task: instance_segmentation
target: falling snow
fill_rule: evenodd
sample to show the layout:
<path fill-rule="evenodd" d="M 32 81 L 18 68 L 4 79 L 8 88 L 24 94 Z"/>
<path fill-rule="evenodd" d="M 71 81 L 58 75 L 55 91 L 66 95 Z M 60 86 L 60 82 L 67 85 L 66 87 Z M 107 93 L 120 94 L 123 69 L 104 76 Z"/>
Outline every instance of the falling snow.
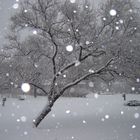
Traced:
<path fill-rule="evenodd" d="M 66 114 L 69 114 L 71 111 L 70 110 L 66 110 Z"/>
<path fill-rule="evenodd" d="M 88 123 L 84 120 L 83 119 L 83 124 L 84 124 Z"/>
<path fill-rule="evenodd" d="M 99 94 L 94 94 L 94 98 L 97 99 L 99 98 Z"/>
<path fill-rule="evenodd" d="M 111 16 L 116 16 L 117 15 L 117 11 L 115 9 L 111 9 L 109 12 Z"/>
<path fill-rule="evenodd" d="M 31 88 L 29 84 L 27 83 L 23 83 L 21 86 L 22 91 L 26 93 L 30 91 Z"/>
<path fill-rule="evenodd" d="M 131 90 L 134 91 L 135 91 L 135 87 L 132 87 Z"/>
<path fill-rule="evenodd" d="M 55 118 L 55 114 L 52 114 L 52 117 Z"/>
<path fill-rule="evenodd" d="M 28 119 L 24 116 L 23 116 L 21 117 L 20 118 L 21 122 L 26 122 L 27 120 Z"/>
<path fill-rule="evenodd" d="M 90 82 L 88 83 L 89 87 L 94 87 L 94 83 L 92 82 Z"/>
<path fill-rule="evenodd" d="M 75 0 L 70 0 L 71 3 L 75 3 L 77 1 Z"/>
<path fill-rule="evenodd" d="M 109 119 L 109 115 L 105 115 L 105 119 Z"/>
<path fill-rule="evenodd" d="M 86 45 L 89 45 L 91 43 L 88 41 L 86 41 Z"/>
<path fill-rule="evenodd" d="M 121 18 L 119 21 L 122 25 L 124 22 Z"/>
<path fill-rule="evenodd" d="M 140 115 L 138 114 L 140 113 L 135 113 L 134 116 L 135 119 L 138 119 Z"/>
<path fill-rule="evenodd" d="M 17 3 L 16 3 L 12 6 L 14 9 L 18 9 L 19 8 L 19 4 Z"/>
<path fill-rule="evenodd" d="M 25 130 L 24 135 L 28 135 L 28 132 L 26 131 Z"/>
<path fill-rule="evenodd" d="M 24 12 L 27 13 L 29 11 L 25 9 Z"/>
<path fill-rule="evenodd" d="M 136 127 L 136 125 L 132 125 L 132 128 L 135 129 Z"/>
<path fill-rule="evenodd" d="M 139 84 L 140 80 L 139 77 L 138 79 L 137 77 L 136 82 L 138 82 Z"/>
<path fill-rule="evenodd" d="M 119 31 L 119 27 L 118 26 L 115 27 L 117 31 L 118 29 Z"/>
<path fill-rule="evenodd" d="M 104 21 L 108 20 L 104 17 L 103 20 Z"/>
<path fill-rule="evenodd" d="M 72 52 L 73 50 L 73 46 L 72 45 L 68 45 L 67 47 L 66 45 L 66 49 L 68 52 Z"/>
<path fill-rule="evenodd" d="M 76 62 L 75 60 L 75 65 L 76 67 L 80 65 L 81 63 L 81 62 L 77 60 Z"/>
<path fill-rule="evenodd" d="M 37 31 L 35 29 L 33 32 L 34 35 L 37 35 Z"/>
<path fill-rule="evenodd" d="M 121 111 L 121 115 L 125 114 L 123 113 L 125 112 Z"/>
<path fill-rule="evenodd" d="M 0 124 L 5 124 L 0 126 L 0 131 L 3 137 L 13 132 L 14 132 L 15 136 L 14 135 L 15 140 L 21 138 L 21 140 L 28 136 L 28 134 L 32 134 L 30 132 L 34 131 L 32 136 L 35 140 L 38 134 L 48 138 L 48 139 L 55 134 L 57 135 L 51 139 L 58 139 L 56 138 L 62 135 L 56 130 L 59 128 L 63 129 L 65 138 L 66 139 L 82 139 L 85 134 L 86 137 L 86 133 L 82 135 L 78 138 L 72 135 L 78 134 L 77 132 L 82 128 L 90 126 L 95 131 L 89 132 L 88 130 L 88 135 L 92 135 L 92 138 L 96 137 L 96 132 L 106 137 L 103 139 L 119 139 L 121 140 L 121 136 L 127 139 L 136 140 L 140 140 L 139 134 L 139 130 L 140 126 L 138 122 L 137 126 L 136 124 L 140 117 L 139 108 L 134 108 L 124 107 L 124 102 L 120 101 L 120 95 L 113 95 L 119 97 L 110 97 L 99 94 L 95 92 L 92 96 L 93 98 L 88 99 L 89 95 L 85 98 L 75 99 L 65 99 L 68 101 L 64 101 L 64 98 L 61 99 L 57 105 L 53 108 L 55 113 L 56 114 L 52 113 L 49 117 L 43 120 L 48 123 L 41 124 L 39 130 L 29 126 L 28 121 L 35 122 L 34 117 L 40 110 L 41 105 L 42 101 L 45 105 L 46 101 L 41 96 L 34 100 L 29 97 L 25 101 L 21 101 L 18 99 L 8 98 L 7 101 L 6 106 L 1 108 L 0 118 Z M 115 20 L 115 24 L 114 29 L 121 31 L 121 29 L 125 23 L 125 17 L 119 17 L 119 10 L 111 9 L 108 13 L 112 18 L 116 16 L 118 20 Z M 25 93 L 30 92 L 32 86 L 28 83 L 22 83 L 21 87 L 19 94 L 23 92 Z M 15 0 L 17 3 L 11 3 L 10 7 L 14 11 L 20 8 L 19 0 Z M 73 52 L 79 45 L 73 47 L 71 44 L 63 48 L 69 52 Z M 12 80 L 8 83 L 13 87 L 17 88 L 20 86 L 13 79 L 9 79 Z M 65 134 L 65 130 L 70 127 L 76 132 L 74 134 L 68 130 L 71 134 L 67 136 L 68 133 Z M 93 82 L 88 81 L 87 85 L 94 91 L 95 86 Z M 75 63 L 75 67 L 81 66 L 81 62 L 73 58 L 73 63 Z M 65 81 L 68 76 L 64 73 L 58 72 L 58 74 L 62 76 Z M 33 35 L 37 35 L 39 30 L 32 30 L 30 33 Z M 87 40 L 83 43 L 87 48 L 91 42 Z M 108 20 L 108 16 L 101 18 L 105 24 Z M 136 11 L 132 9 L 128 9 L 127 13 L 131 14 Z M 11 73 L 4 73 L 7 79 L 11 77 Z M 129 90 L 136 91 L 138 87 L 130 87 Z M 75 2 L 76 4 L 76 0 L 68 0 L 73 6 Z M 86 71 L 90 73 L 96 72 L 92 68 Z M 23 9 L 25 16 L 28 13 L 29 9 Z M 98 130 L 98 126 L 103 127 L 104 131 L 102 132 Z M 73 15 L 78 15 L 79 11 L 73 10 Z M 135 31 L 139 28 L 136 25 L 131 28 Z M 77 35 L 79 31 L 80 33 L 80 28 L 74 30 Z M 140 83 L 140 79 L 138 77 L 134 82 Z M 39 69 L 40 65 L 34 64 L 35 68 Z M 130 39 L 129 41 L 132 45 L 135 42 Z M 23 22 L 23 26 L 28 27 L 28 24 L 24 23 Z M 66 29 L 70 34 L 72 30 L 68 27 L 70 29 Z M 86 8 L 89 8 L 88 4 L 83 6 Z M 130 16 L 130 20 L 134 20 L 134 18 Z M 106 47 L 106 45 L 102 45 L 102 49 Z M 75 88 L 70 88 L 75 92 L 76 92 Z M 121 133 L 125 130 L 127 133 L 125 134 Z M 7 31 L 7 26 L 3 28 Z M 109 92 L 109 90 L 107 87 L 106 91 Z M 130 49 L 130 53 L 134 51 Z M 56 86 L 60 84 L 55 83 Z M 138 100 L 140 98 L 134 97 Z M 9 67 L 13 67 L 11 64 Z M 77 100 L 74 102 L 71 100 Z M 2 103 L 0 100 L 0 106 Z M 65 115 L 69 113 L 71 115 Z M 65 121 L 66 118 L 69 121 Z M 57 122 L 58 120 L 63 122 Z M 87 132 L 86 128 L 84 132 Z M 128 133 L 129 138 L 126 135 Z M 19 134 L 20 138 L 17 137 Z M 128 99 L 133 99 L 129 97 Z M 0 51 L 3 52 L 3 49 Z M 112 120 L 113 126 L 111 123 Z M 112 134 L 113 131 L 115 134 Z M 117 69 L 117 65 L 115 68 Z M 67 117 L 71 117 L 70 119 Z M 78 119 L 80 120 L 78 123 Z M 133 123 L 129 123 L 133 121 Z M 122 124 L 119 122 L 123 122 Z M 109 135 L 108 137 L 107 132 Z M 117 135 L 115 138 L 116 133 Z M 111 129 L 114 128 L 114 130 Z M 137 135 L 134 134 L 137 133 Z"/>
<path fill-rule="evenodd" d="M 89 73 L 94 73 L 95 71 L 91 69 L 89 69 Z"/>

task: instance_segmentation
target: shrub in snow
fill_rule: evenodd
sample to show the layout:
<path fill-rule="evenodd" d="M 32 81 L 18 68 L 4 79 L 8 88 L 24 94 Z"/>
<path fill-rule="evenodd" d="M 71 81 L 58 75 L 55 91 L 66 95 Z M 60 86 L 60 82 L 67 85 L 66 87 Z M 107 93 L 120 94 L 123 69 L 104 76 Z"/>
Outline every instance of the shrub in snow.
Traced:
<path fill-rule="evenodd" d="M 129 101 L 123 105 L 127 106 L 140 106 L 140 101 L 135 100 L 131 100 Z"/>
<path fill-rule="evenodd" d="M 21 100 L 25 100 L 26 96 L 25 98 L 25 95 L 19 95 L 18 99 Z"/>

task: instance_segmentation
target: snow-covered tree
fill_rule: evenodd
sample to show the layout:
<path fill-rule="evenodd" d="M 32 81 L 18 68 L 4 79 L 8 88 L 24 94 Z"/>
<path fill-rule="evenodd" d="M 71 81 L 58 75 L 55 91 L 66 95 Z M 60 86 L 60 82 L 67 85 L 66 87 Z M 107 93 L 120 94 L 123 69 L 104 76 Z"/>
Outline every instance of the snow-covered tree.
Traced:
<path fill-rule="evenodd" d="M 44 118 L 50 111 L 56 100 L 57 100 L 70 88 L 76 85 L 83 80 L 88 79 L 93 77 L 100 78 L 105 80 L 106 78 L 113 79 L 117 76 L 123 76 L 127 77 L 132 72 L 123 70 L 127 54 L 124 56 L 125 51 L 129 51 L 126 47 L 132 47 L 130 41 L 135 38 L 138 41 L 137 37 L 139 32 L 139 25 L 137 9 L 136 9 L 131 1 L 127 0 L 125 2 L 122 0 L 108 1 L 100 8 L 98 10 L 93 8 L 91 3 L 87 1 L 82 1 L 80 2 L 67 0 L 63 2 L 52 0 L 36 0 L 34 1 L 26 0 L 20 4 L 20 8 L 17 12 L 11 19 L 11 30 L 14 34 L 10 37 L 17 35 L 16 42 L 12 42 L 10 41 L 8 46 L 12 46 L 11 48 L 15 57 L 18 54 L 25 59 L 25 57 L 31 58 L 31 60 L 36 60 L 41 70 L 40 72 L 42 76 L 48 83 L 45 88 L 36 82 L 25 79 L 29 84 L 41 90 L 47 95 L 48 102 L 38 117 L 35 119 L 34 124 L 37 127 Z M 19 63 L 25 67 L 25 60 Z M 22 71 L 25 75 L 24 71 Z"/>

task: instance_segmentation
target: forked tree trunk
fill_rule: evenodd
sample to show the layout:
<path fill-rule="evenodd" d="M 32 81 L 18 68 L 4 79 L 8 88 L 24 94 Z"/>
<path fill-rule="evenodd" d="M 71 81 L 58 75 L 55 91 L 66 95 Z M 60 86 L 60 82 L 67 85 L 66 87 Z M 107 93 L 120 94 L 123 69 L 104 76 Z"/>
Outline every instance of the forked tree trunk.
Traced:
<path fill-rule="evenodd" d="M 37 115 L 37 117 L 33 123 L 34 123 L 35 127 L 39 127 L 38 126 L 44 118 L 48 115 L 51 110 L 51 108 L 52 108 L 54 104 L 57 100 L 64 92 L 66 90 L 62 90 L 60 93 L 55 96 L 51 97 L 48 97 L 48 102 L 45 106 L 41 113 L 40 113 L 38 117 Z"/>
<path fill-rule="evenodd" d="M 45 115 L 46 117 L 49 112 L 50 112 L 53 105 L 53 102 L 49 103 L 48 102 L 42 111 L 38 117 L 37 115 L 37 117 L 33 123 L 34 123 L 35 127 L 39 127 L 38 126 L 45 117 Z"/>

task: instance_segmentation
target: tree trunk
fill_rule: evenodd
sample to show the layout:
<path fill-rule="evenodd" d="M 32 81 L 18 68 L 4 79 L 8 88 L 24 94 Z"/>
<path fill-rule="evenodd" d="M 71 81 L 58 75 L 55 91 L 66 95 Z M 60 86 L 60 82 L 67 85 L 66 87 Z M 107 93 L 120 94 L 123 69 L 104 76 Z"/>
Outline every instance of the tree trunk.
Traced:
<path fill-rule="evenodd" d="M 37 89 L 38 88 L 34 87 L 34 96 L 36 99 L 37 95 Z"/>
<path fill-rule="evenodd" d="M 49 115 L 48 114 L 51 110 L 51 109 L 53 106 L 56 100 L 63 94 L 65 90 L 62 90 L 60 93 L 55 96 L 52 96 L 52 94 L 49 98 L 48 96 L 48 102 L 40 114 L 35 120 L 33 123 L 34 123 L 35 127 L 39 127 L 38 126 L 45 117 L 45 116 Z"/>
<path fill-rule="evenodd" d="M 49 103 L 51 102 L 47 103 L 46 105 L 40 114 L 35 120 L 33 123 L 34 123 L 35 127 L 39 127 L 38 126 L 48 113 L 50 112 L 53 105 L 53 102 Z"/>

